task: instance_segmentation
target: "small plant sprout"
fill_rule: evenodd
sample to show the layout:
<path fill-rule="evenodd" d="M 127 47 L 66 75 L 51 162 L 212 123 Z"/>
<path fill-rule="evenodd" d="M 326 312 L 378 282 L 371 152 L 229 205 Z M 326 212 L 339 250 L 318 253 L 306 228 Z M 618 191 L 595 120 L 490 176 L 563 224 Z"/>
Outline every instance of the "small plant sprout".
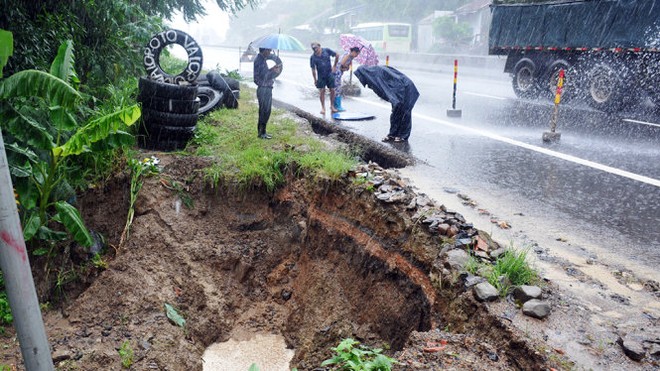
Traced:
<path fill-rule="evenodd" d="M 127 369 L 130 368 L 134 361 L 133 356 L 134 358 L 134 353 L 132 349 L 128 340 L 127 340 L 123 342 L 121 346 L 118 350 L 118 352 L 120 356 L 122 367 Z"/>
<path fill-rule="evenodd" d="M 346 338 L 340 342 L 338 346 L 332 349 L 336 354 L 335 356 L 322 362 L 321 366 L 335 366 L 337 370 L 364 371 L 390 371 L 393 365 L 397 363 L 395 359 L 386 356 L 382 354 L 382 349 L 370 348 L 366 346 L 362 346 L 359 342 L 351 338 Z"/>
<path fill-rule="evenodd" d="M 108 268 L 108 264 L 102 257 L 99 253 L 96 253 L 92 258 L 92 263 L 94 267 L 101 269 L 106 269 Z"/>
<path fill-rule="evenodd" d="M 126 224 L 120 238 L 119 246 L 121 247 L 130 234 L 130 229 L 134 216 L 134 209 L 138 194 L 143 184 L 142 177 L 157 174 L 161 171 L 158 165 L 160 160 L 154 156 L 139 161 L 135 159 L 130 159 L 128 163 L 131 173 L 130 195 L 129 207 Z"/>

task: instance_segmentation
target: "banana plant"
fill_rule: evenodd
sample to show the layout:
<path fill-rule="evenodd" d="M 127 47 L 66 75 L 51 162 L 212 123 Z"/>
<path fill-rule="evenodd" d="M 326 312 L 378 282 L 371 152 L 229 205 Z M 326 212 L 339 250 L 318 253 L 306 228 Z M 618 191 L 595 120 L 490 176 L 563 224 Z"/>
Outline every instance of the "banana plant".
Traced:
<path fill-rule="evenodd" d="M 35 239 L 54 242 L 70 237 L 83 246 L 91 246 L 93 240 L 78 211 L 68 200 L 72 195 L 58 190 L 70 188 L 68 176 L 72 158 L 84 152 L 93 151 L 95 143 L 102 141 L 117 146 L 135 143 L 133 136 L 124 130 L 139 120 L 141 111 L 137 105 L 123 107 L 114 112 L 79 123 L 77 117 L 82 116 L 84 107 L 83 96 L 78 90 L 79 81 L 74 68 L 73 42 L 68 40 L 61 45 L 48 73 L 36 70 L 21 71 L 0 81 L 0 122 L 5 140 L 10 170 L 17 194 L 25 242 Z M 59 222 L 67 232 L 54 227 Z M 41 248 L 34 251 L 44 253 L 49 250 Z"/>

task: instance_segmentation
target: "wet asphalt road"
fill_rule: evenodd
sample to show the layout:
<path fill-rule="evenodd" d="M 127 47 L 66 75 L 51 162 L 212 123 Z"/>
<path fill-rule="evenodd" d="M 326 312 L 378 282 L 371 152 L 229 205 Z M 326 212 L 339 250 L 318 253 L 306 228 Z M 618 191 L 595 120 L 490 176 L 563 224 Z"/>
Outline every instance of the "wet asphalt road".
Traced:
<path fill-rule="evenodd" d="M 549 101 L 532 101 L 516 99 L 507 75 L 467 68 L 459 71 L 457 106 L 464 113 L 460 119 L 447 118 L 446 110 L 451 107 L 452 66 L 427 66 L 422 70 L 392 60 L 390 65 L 398 68 L 414 81 L 421 95 L 413 111 L 413 131 L 408 143 L 396 147 L 408 152 L 427 164 L 418 174 L 439 189 L 456 189 L 494 210 L 501 208 L 518 214 L 535 216 L 539 221 L 538 229 L 542 234 L 545 220 L 563 235 L 582 234 L 600 245 L 647 267 L 660 265 L 660 113 L 648 103 L 617 115 L 607 115 L 580 104 L 560 107 L 558 127 L 562 139 L 557 143 L 548 145 L 541 141 L 542 132 L 549 130 L 549 122 L 553 107 Z M 284 71 L 277 81 L 273 94 L 275 98 L 320 116 L 320 104 L 313 88 L 307 54 L 282 54 Z M 344 100 L 344 107 L 351 112 L 363 112 L 377 117 L 373 121 L 336 122 L 375 141 L 387 134 L 391 106 L 363 87 L 361 96 Z M 206 47 L 205 51 L 205 69 L 218 64 L 224 69 L 239 69 L 244 76 L 251 75 L 252 63 L 238 64 L 238 52 Z M 429 72 L 437 67 L 438 72 Z"/>

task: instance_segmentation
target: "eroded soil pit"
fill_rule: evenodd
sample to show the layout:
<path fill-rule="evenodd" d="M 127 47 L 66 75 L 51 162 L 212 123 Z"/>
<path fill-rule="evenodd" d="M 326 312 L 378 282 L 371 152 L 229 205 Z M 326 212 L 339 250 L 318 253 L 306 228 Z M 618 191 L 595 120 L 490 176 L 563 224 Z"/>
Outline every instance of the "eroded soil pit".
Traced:
<path fill-rule="evenodd" d="M 344 338 L 352 337 L 370 346 L 389 348 L 386 353 L 402 362 L 395 369 L 417 370 L 452 369 L 544 369 L 551 365 L 498 316 L 493 315 L 456 281 L 457 272 L 450 272 L 440 251 L 442 237 L 429 231 L 415 216 L 439 207 L 421 199 L 395 172 L 364 164 L 356 172 L 372 172 L 392 189 L 392 197 L 378 199 L 372 182 L 357 182 L 355 172 L 339 182 L 293 177 L 272 195 L 260 190 L 238 191 L 225 187 L 213 188 L 202 179 L 201 169 L 209 164 L 204 160 L 161 155 L 162 175 L 145 179 L 129 238 L 123 246 L 117 246 L 126 218 L 128 182 L 123 179 L 87 195 L 82 202 L 82 211 L 90 226 L 105 235 L 116 250 L 108 259 L 108 267 L 78 296 L 69 298 L 60 308 L 44 311 L 46 326 L 58 369 L 118 370 L 123 368 L 118 350 L 126 341 L 133 352 L 132 370 L 201 370 L 204 350 L 212 344 L 248 334 L 276 334 L 285 337 L 287 346 L 296 352 L 290 366 L 303 370 L 318 369 L 322 361 L 332 356 L 331 348 Z M 8 344 L 0 363 L 22 366 L 17 341 L 2 340 Z M 187 320 L 184 328 L 169 322 L 163 305 L 170 304 Z M 185 193 L 171 191 L 173 181 L 185 186 Z M 189 208 L 183 200 L 189 197 L 194 202 Z M 432 346 L 442 340 L 442 349 Z"/>

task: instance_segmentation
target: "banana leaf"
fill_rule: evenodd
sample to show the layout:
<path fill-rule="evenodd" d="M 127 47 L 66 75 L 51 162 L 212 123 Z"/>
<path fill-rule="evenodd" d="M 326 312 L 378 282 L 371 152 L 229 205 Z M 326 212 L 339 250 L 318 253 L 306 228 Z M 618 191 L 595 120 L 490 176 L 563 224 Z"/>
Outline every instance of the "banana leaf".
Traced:
<path fill-rule="evenodd" d="M 75 64 L 73 43 L 72 40 L 67 40 L 61 44 L 58 50 L 58 54 L 51 64 L 50 74 L 68 82 L 77 90 L 80 82 L 75 70 Z"/>
<path fill-rule="evenodd" d="M 16 178 L 14 181 L 14 188 L 16 189 L 16 193 L 18 193 L 18 200 L 23 210 L 31 210 L 36 208 L 38 202 L 39 196 L 39 192 L 36 185 L 28 178 Z"/>
<path fill-rule="evenodd" d="M 13 54 L 13 34 L 8 31 L 0 29 L 0 78 L 4 77 L 3 76 L 2 71 L 8 60 L 8 57 Z"/>
<path fill-rule="evenodd" d="M 141 111 L 138 105 L 133 105 L 111 114 L 106 115 L 91 121 L 86 125 L 80 129 L 63 145 L 53 149 L 53 155 L 64 157 L 71 155 L 76 155 L 88 150 L 90 145 L 107 137 L 111 134 L 118 132 L 121 128 L 132 125 L 140 118 Z"/>
<path fill-rule="evenodd" d="M 24 106 L 19 110 L 14 110 L 14 108 L 7 104 L 0 104 L 0 123 L 3 129 L 18 141 L 29 145 L 39 149 L 50 150 L 55 146 L 53 136 L 48 132 L 46 127 L 36 120 L 32 118 L 30 107 Z"/>
<path fill-rule="evenodd" d="M 64 201 L 59 201 L 54 204 L 57 211 L 57 215 L 64 226 L 73 237 L 76 242 L 83 246 L 88 247 L 94 243 L 91 235 L 85 226 L 79 212 L 75 207 Z"/>
<path fill-rule="evenodd" d="M 23 224 L 23 231 L 24 241 L 28 241 L 32 239 L 38 230 L 41 225 L 41 221 L 39 217 L 37 212 L 33 212 Z"/>
<path fill-rule="evenodd" d="M 35 70 L 25 70 L 17 73 L 7 78 L 0 81 L 0 99 L 5 99 L 19 97 L 31 97 L 35 96 L 43 98 L 53 106 L 62 106 L 66 108 L 73 108 L 82 97 L 73 87 L 63 80 L 46 72 Z"/>

